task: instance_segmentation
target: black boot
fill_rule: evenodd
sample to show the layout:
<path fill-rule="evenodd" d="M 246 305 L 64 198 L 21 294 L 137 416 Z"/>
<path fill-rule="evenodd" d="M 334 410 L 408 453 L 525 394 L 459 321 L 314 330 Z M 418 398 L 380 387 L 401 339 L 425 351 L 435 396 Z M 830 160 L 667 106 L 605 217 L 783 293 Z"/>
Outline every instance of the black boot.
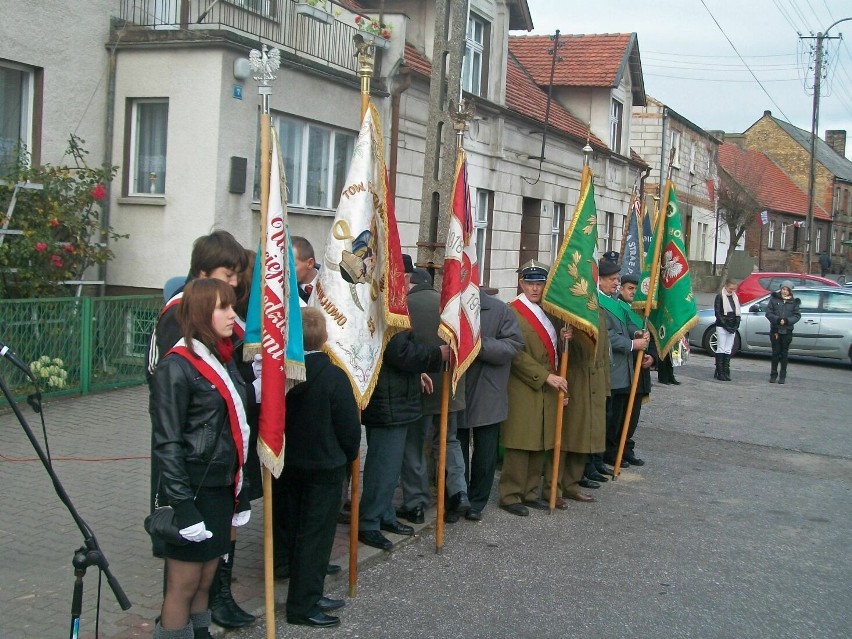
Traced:
<path fill-rule="evenodd" d="M 723 354 L 722 360 L 722 364 L 721 379 L 724 381 L 731 381 L 730 374 L 730 354 Z"/>
<path fill-rule="evenodd" d="M 220 558 L 218 569 L 211 588 L 209 607 L 211 611 L 213 620 L 216 624 L 225 628 L 239 628 L 254 622 L 257 618 L 240 608 L 234 600 L 231 590 L 231 580 L 235 548 L 235 541 L 232 540 L 227 562 L 224 558 Z"/>
<path fill-rule="evenodd" d="M 774 356 L 771 361 L 771 371 L 770 378 L 769 382 L 774 384 L 777 380 L 778 374 L 778 360 Z"/>
<path fill-rule="evenodd" d="M 714 379 L 718 380 L 722 380 L 722 354 L 716 352 L 715 357 L 715 366 Z"/>
<path fill-rule="evenodd" d="M 782 358 L 780 365 L 780 374 L 778 378 L 778 384 L 785 384 L 786 377 L 787 363 L 786 358 Z"/>

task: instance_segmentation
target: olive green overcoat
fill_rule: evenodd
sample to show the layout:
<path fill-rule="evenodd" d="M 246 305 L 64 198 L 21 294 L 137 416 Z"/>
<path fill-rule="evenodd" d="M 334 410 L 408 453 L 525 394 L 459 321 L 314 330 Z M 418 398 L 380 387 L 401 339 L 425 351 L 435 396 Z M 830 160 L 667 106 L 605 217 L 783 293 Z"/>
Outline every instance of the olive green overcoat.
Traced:
<path fill-rule="evenodd" d="M 550 362 L 547 349 L 538 334 L 529 322 L 512 308 L 517 318 L 523 335 L 525 347 L 513 358 L 508 385 L 509 412 L 507 418 L 501 425 L 501 445 L 506 448 L 532 451 L 553 450 L 558 391 L 546 384 L 547 375 L 556 373 Z"/>

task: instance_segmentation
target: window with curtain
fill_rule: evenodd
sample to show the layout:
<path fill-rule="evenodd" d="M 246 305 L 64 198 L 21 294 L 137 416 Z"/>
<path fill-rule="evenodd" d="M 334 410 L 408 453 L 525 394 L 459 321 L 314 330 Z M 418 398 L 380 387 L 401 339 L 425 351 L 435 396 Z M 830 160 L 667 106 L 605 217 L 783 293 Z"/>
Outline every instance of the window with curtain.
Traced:
<path fill-rule="evenodd" d="M 25 146 L 28 151 L 32 152 L 32 100 L 33 72 L 24 68 L 0 63 L 0 175 L 5 174 L 6 169 L 14 165 L 16 149 L 19 144 Z"/>
<path fill-rule="evenodd" d="M 487 259 L 488 253 L 488 242 L 490 234 L 493 205 L 493 192 L 477 188 L 474 215 L 474 227 L 476 246 L 478 268 L 480 276 L 480 285 L 488 286 L 489 278 L 490 263 Z"/>
<path fill-rule="evenodd" d="M 486 48 L 486 39 L 488 31 L 488 23 L 482 18 L 473 13 L 469 13 L 465 44 L 465 52 L 462 71 L 462 89 L 478 96 L 485 96 L 485 84 L 484 80 L 487 63 L 485 52 Z"/>
<path fill-rule="evenodd" d="M 680 131 L 671 130 L 671 148 L 674 149 L 674 155 L 672 165 L 675 168 L 680 168 L 681 133 Z"/>
<path fill-rule="evenodd" d="M 768 231 L 767 248 L 771 250 L 774 246 L 775 225 L 775 221 L 770 221 L 768 225 Z"/>
<path fill-rule="evenodd" d="M 340 194 L 344 188 L 346 176 L 354 149 L 355 134 L 273 112 L 272 119 L 280 140 L 288 188 L 288 205 L 324 209 L 333 209 L 337 206 Z M 254 197 L 259 199 L 259 141 L 258 137 Z"/>
<path fill-rule="evenodd" d="M 138 99 L 132 101 L 131 118 L 130 186 L 128 195 L 149 195 L 158 196 L 165 195 L 168 122 L 168 99 Z"/>
<path fill-rule="evenodd" d="M 622 150 L 623 113 L 623 105 L 619 100 L 611 99 L 611 109 L 610 122 L 611 126 L 610 135 L 610 147 L 615 152 L 621 154 Z"/>
<path fill-rule="evenodd" d="M 786 248 L 787 224 L 782 223 L 780 230 L 780 244 L 779 248 L 784 251 Z"/>
<path fill-rule="evenodd" d="M 555 262 L 560 248 L 563 236 L 564 220 L 564 204 L 560 203 L 554 203 L 551 221 L 551 264 Z"/>

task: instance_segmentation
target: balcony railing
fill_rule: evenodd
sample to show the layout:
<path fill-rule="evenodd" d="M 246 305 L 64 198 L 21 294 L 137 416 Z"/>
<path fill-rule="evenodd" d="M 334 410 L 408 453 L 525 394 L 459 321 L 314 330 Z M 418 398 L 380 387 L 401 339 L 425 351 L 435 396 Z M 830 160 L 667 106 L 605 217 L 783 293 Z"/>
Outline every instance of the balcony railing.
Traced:
<path fill-rule="evenodd" d="M 325 2 L 332 10 L 330 25 L 299 15 L 296 1 L 286 0 L 122 0 L 119 16 L 129 28 L 135 27 L 166 32 L 177 31 L 184 33 L 202 30 L 216 30 L 234 33 L 336 69 L 354 74 L 356 70 L 356 60 L 353 54 L 352 38 L 359 29 L 335 18 L 334 14 L 352 17 L 354 23 L 354 14 L 329 0 Z M 169 38 L 164 32 L 163 39 Z"/>

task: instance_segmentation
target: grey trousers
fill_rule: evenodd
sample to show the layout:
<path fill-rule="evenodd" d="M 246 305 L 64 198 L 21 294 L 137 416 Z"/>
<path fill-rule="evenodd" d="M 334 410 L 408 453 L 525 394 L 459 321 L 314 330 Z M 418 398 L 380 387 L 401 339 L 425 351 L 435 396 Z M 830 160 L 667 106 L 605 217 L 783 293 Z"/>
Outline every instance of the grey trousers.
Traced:
<path fill-rule="evenodd" d="M 410 510 L 419 507 L 429 507 L 432 498 L 424 447 L 428 437 L 431 441 L 431 449 L 434 461 L 437 467 L 440 424 L 440 415 L 424 415 L 421 419 L 410 424 L 406 438 L 401 477 L 403 497 L 402 509 Z M 448 416 L 446 445 L 446 494 L 452 496 L 462 491 L 467 491 L 464 460 L 457 434 L 458 412 L 450 412 Z"/>
<path fill-rule="evenodd" d="M 364 464 L 362 493 L 360 501 L 359 530 L 366 531 L 378 531 L 381 523 L 391 523 L 396 521 L 395 509 L 392 504 L 393 495 L 400 475 L 406 439 L 408 424 L 365 428 L 368 447 Z"/>

